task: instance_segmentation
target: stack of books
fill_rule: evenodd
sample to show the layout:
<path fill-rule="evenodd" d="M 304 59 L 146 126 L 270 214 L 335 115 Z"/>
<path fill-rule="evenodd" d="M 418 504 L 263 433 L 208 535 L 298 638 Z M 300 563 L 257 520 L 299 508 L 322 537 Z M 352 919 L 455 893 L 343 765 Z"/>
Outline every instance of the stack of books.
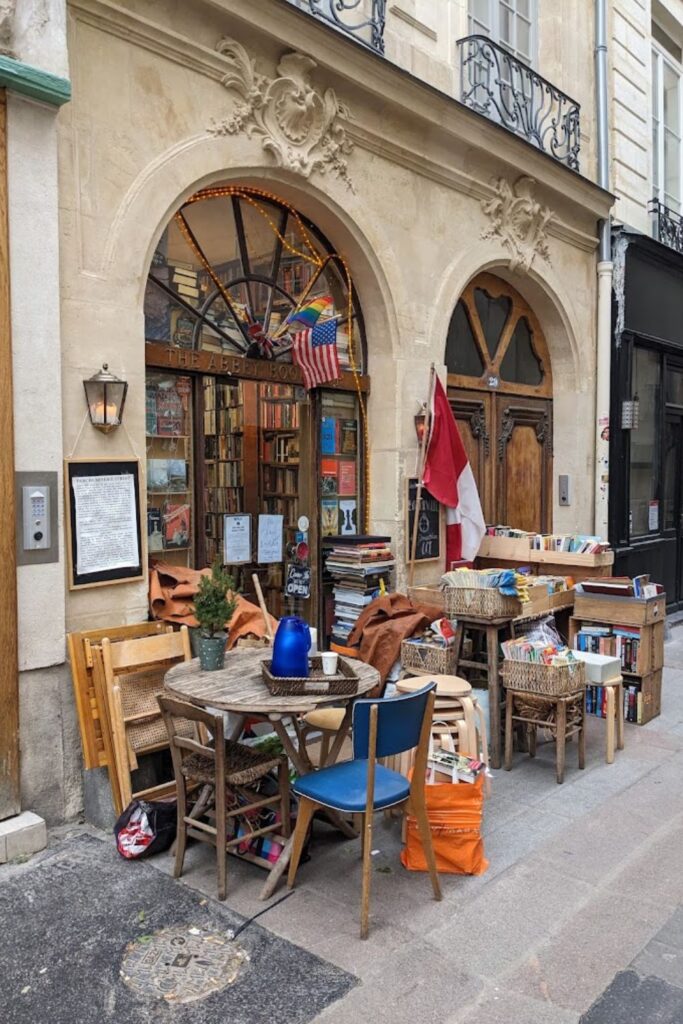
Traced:
<path fill-rule="evenodd" d="M 598 553 L 610 550 L 610 546 L 608 542 L 597 536 L 572 534 L 536 534 L 531 536 L 531 550 L 566 552 L 570 552 L 579 554 Z"/>
<path fill-rule="evenodd" d="M 388 592 L 390 588 L 391 573 L 396 565 L 393 554 L 386 542 L 366 542 L 334 545 L 327 556 L 325 567 L 333 581 L 334 613 L 332 636 L 334 642 L 345 645 L 358 617 L 366 606 L 379 594 L 382 584 Z"/>
<path fill-rule="evenodd" d="M 585 624 L 575 636 L 574 645 L 576 650 L 617 657 L 620 659 L 622 672 L 638 673 L 637 667 L 641 636 L 640 627 L 628 626 L 593 625 Z"/>
<path fill-rule="evenodd" d="M 624 686 L 624 718 L 626 722 L 641 724 L 642 718 L 642 693 L 636 685 Z M 607 718 L 607 705 L 606 688 L 598 685 L 588 685 L 586 689 L 586 712 L 600 718 Z"/>
<path fill-rule="evenodd" d="M 524 636 L 516 639 L 503 642 L 501 646 L 505 660 L 523 662 L 553 666 L 567 665 L 576 662 L 573 653 L 569 648 L 540 640 L 530 640 Z"/>

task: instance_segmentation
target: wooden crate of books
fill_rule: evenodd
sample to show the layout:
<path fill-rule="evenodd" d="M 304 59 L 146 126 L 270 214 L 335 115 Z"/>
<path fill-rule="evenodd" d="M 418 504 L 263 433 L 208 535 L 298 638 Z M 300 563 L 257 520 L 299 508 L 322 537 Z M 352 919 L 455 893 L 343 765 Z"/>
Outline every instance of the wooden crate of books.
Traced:
<path fill-rule="evenodd" d="M 620 597 L 601 594 L 586 594 L 577 589 L 575 601 L 575 617 L 586 620 L 593 619 L 607 623 L 640 626 L 664 621 L 666 613 L 666 595 L 662 593 L 650 598 Z"/>

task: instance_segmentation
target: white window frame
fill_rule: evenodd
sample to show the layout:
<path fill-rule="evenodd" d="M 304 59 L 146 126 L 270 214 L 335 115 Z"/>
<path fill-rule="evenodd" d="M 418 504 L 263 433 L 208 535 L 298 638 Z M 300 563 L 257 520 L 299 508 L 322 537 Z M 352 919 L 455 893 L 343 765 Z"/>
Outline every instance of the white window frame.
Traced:
<path fill-rule="evenodd" d="M 653 96 L 652 123 L 652 141 L 653 155 L 652 178 L 652 195 L 669 209 L 680 212 L 683 201 L 683 68 L 668 51 L 653 41 L 652 46 L 652 65 L 653 85 L 656 77 L 656 92 Z M 679 141 L 678 194 L 667 193 L 665 189 L 666 179 L 664 159 L 665 155 L 665 136 L 667 131 L 672 132 L 664 123 L 664 67 L 665 63 L 671 69 L 678 79 L 678 117 L 677 136 Z M 656 162 L 654 158 L 655 143 L 655 125 L 658 129 Z"/>
<path fill-rule="evenodd" d="M 529 0 L 529 14 L 528 18 L 517 11 L 517 0 L 488 0 L 487 25 L 476 18 L 472 12 L 471 2 L 468 3 L 468 35 L 485 35 L 510 52 L 520 61 L 533 67 L 537 65 L 538 45 L 538 0 Z M 518 17 L 530 23 L 530 55 L 524 55 L 516 48 L 517 22 Z M 515 37 L 513 45 L 501 39 L 500 14 L 500 8 L 501 2 L 507 7 L 512 15 L 513 30 Z"/>

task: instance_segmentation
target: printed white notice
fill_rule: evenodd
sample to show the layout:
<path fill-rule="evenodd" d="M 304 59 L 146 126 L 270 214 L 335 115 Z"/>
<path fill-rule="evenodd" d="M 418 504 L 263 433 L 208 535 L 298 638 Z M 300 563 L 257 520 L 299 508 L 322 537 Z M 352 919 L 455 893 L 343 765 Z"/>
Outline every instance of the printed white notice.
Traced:
<path fill-rule="evenodd" d="M 258 515 L 258 564 L 281 562 L 283 558 L 283 515 Z"/>
<path fill-rule="evenodd" d="M 75 477 L 72 481 L 75 505 L 75 537 L 77 553 L 76 573 L 79 577 L 117 569 L 140 566 L 134 480 L 133 473 L 99 476 Z"/>
<path fill-rule="evenodd" d="M 224 515 L 224 561 L 226 565 L 247 563 L 251 562 L 251 514 L 234 515 Z"/>

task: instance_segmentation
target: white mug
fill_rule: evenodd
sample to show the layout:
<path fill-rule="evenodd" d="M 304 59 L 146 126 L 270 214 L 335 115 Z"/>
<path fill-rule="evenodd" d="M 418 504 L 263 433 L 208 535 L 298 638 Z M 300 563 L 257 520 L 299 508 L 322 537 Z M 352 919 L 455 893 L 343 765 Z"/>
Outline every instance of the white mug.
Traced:
<path fill-rule="evenodd" d="M 321 654 L 322 663 L 322 667 L 324 675 L 332 676 L 336 673 L 338 662 L 338 654 L 335 652 L 325 652 Z"/>

